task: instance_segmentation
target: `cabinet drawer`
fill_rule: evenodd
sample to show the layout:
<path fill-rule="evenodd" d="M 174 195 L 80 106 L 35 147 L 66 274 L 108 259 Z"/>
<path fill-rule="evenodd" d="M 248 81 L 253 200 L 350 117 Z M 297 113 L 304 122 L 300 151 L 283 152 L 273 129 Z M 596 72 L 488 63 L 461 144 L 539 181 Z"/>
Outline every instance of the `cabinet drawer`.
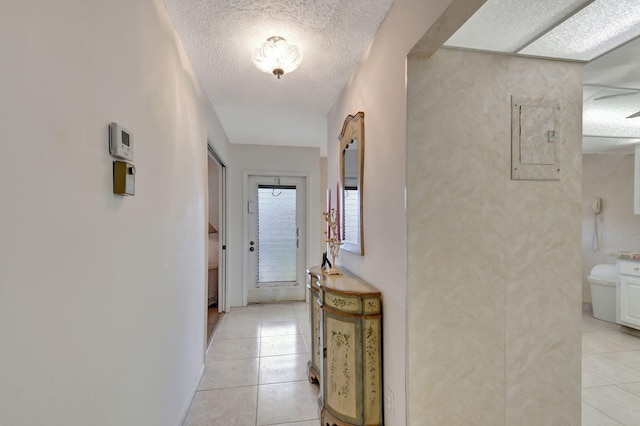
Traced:
<path fill-rule="evenodd" d="M 619 264 L 620 274 L 638 276 L 640 276 L 640 262 L 631 261 L 623 260 L 619 260 Z"/>
<path fill-rule="evenodd" d="M 307 277 L 307 288 L 317 293 L 319 290 L 318 279 L 316 276 L 308 274 Z"/>
<path fill-rule="evenodd" d="M 324 291 L 324 305 L 338 310 L 343 312 L 356 313 L 361 313 L 361 298 L 356 296 L 349 296 L 345 295 L 337 294 L 327 291 Z"/>

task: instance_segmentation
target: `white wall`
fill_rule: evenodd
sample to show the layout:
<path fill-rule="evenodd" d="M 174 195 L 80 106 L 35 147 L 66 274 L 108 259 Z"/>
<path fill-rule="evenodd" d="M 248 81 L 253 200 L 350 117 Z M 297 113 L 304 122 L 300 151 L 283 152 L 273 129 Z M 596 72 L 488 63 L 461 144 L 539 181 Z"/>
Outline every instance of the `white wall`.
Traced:
<path fill-rule="evenodd" d="M 584 154 L 583 159 L 582 233 L 582 246 L 583 262 L 582 266 L 583 302 L 591 303 L 591 293 L 587 277 L 594 266 L 603 263 L 616 263 L 615 253 L 622 251 L 640 251 L 640 215 L 633 215 L 634 180 L 634 155 L 606 154 Z M 592 249 L 592 241 L 594 230 L 594 215 L 592 209 L 592 200 L 597 197 L 602 199 L 602 213 L 598 215 L 599 247 L 596 251 Z"/>
<path fill-rule="evenodd" d="M 227 239 L 227 251 L 229 267 L 228 275 L 230 306 L 235 307 L 246 305 L 246 292 L 244 287 L 246 254 L 249 248 L 247 235 L 247 207 L 244 202 L 247 189 L 244 182 L 246 173 L 271 175 L 276 174 L 291 176 L 308 176 L 307 209 L 307 265 L 311 266 L 321 264 L 320 236 L 317 230 L 321 228 L 322 208 L 320 201 L 320 152 L 319 148 L 242 145 L 230 144 L 230 165 L 227 170 L 228 193 L 228 233 L 234 237 Z"/>
<path fill-rule="evenodd" d="M 323 212 L 326 211 L 327 200 L 327 196 L 326 189 L 328 188 L 327 175 L 327 157 L 320 157 L 320 182 L 319 197 L 320 195 L 319 205 Z M 326 240 L 326 228 L 323 224 L 318 232 L 319 234 L 320 254 L 328 250 Z M 322 216 L 321 220 L 321 224 L 327 223 Z"/>
<path fill-rule="evenodd" d="M 430 58 L 410 56 L 408 68 L 408 137 L 407 160 L 408 282 L 409 409 L 408 424 L 443 425 L 580 425 L 581 401 L 581 339 L 580 248 L 582 64 L 446 49 L 440 49 Z M 560 181 L 511 181 L 511 96 L 557 100 L 560 109 L 556 111 L 557 155 L 561 172 Z"/>
<path fill-rule="evenodd" d="M 25 0 L 3 4 L 0 20 L 0 55 L 4 66 L 0 78 L 0 138 L 4 153 L 0 156 L 0 415 L 0 424 L 16 426 L 39 425 L 179 425 L 186 411 L 204 365 L 206 272 L 205 268 L 207 137 L 224 158 L 227 154 L 226 138 L 193 72 L 160 0 L 137 2 L 114 0 L 107 2 Z M 107 151 L 107 122 L 117 121 L 132 133 L 135 146 L 136 196 L 123 197 L 112 194 L 112 158 Z"/>
<path fill-rule="evenodd" d="M 365 256 L 360 256 L 341 250 L 337 263 L 381 290 L 383 298 L 383 322 L 384 344 L 383 352 L 384 386 L 394 392 L 396 411 L 385 411 L 385 425 L 406 425 L 405 369 L 406 343 L 406 223 L 405 219 L 406 147 L 406 102 L 405 69 L 406 55 L 452 0 L 396 0 L 361 63 L 328 114 L 328 186 L 334 189 L 339 177 L 339 137 L 345 117 L 363 110 L 365 114 L 364 190 L 363 195 Z"/>

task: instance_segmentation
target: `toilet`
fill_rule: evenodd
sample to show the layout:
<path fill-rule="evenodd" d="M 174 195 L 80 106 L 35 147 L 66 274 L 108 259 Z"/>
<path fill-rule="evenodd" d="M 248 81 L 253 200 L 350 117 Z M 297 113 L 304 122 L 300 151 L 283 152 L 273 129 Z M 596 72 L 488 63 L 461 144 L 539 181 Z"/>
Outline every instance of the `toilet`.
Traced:
<path fill-rule="evenodd" d="M 619 277 L 619 273 L 617 265 L 613 264 L 599 264 L 594 267 L 587 279 L 590 285 L 593 310 L 593 316 L 598 319 L 614 323 L 616 323 L 616 284 Z"/>

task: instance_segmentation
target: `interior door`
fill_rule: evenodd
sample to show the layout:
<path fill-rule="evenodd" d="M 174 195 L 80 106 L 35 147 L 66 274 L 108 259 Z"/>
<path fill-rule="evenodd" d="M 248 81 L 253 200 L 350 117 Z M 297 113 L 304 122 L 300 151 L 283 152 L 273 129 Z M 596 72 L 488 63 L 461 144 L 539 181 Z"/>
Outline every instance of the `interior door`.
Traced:
<path fill-rule="evenodd" d="M 248 303 L 273 303 L 290 300 L 305 300 L 306 240 L 306 177 L 249 176 L 249 193 L 247 210 L 249 227 L 246 249 L 248 253 L 247 297 Z"/>
<path fill-rule="evenodd" d="M 228 311 L 228 300 L 227 271 L 226 255 L 227 205 L 226 180 L 226 165 L 208 142 L 208 152 L 210 157 L 218 166 L 218 189 L 215 193 L 218 195 L 218 214 L 219 220 L 217 224 L 218 238 L 219 243 L 218 252 L 218 312 L 220 313 Z M 212 196 L 211 188 L 209 188 L 209 196 Z"/>

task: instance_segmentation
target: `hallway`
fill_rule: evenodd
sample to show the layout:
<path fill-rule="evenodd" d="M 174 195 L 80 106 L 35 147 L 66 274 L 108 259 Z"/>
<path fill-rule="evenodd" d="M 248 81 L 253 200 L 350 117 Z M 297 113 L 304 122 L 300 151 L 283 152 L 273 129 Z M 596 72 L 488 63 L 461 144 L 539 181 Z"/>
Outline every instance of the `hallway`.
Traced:
<path fill-rule="evenodd" d="M 183 426 L 214 426 L 218 425 L 249 426 L 317 426 L 319 422 L 317 400 L 319 387 L 308 382 L 306 368 L 309 352 L 310 327 L 307 302 L 266 305 L 252 305 L 242 308 L 234 308 L 222 317 L 214 333 L 213 342 L 207 356 L 206 369 Z"/>
<path fill-rule="evenodd" d="M 185 422 L 183 426 L 211 426 L 222 425 L 253 426 L 318 426 L 318 387 L 308 383 L 306 369 L 310 335 L 308 304 L 301 302 L 270 305 L 253 305 L 243 308 L 236 308 L 222 318 L 215 332 L 214 340 L 207 357 L 207 367 Z M 583 426 L 626 425 L 640 425 L 640 338 L 623 333 L 617 325 L 598 320 L 585 313 L 582 320 L 583 374 Z"/>

